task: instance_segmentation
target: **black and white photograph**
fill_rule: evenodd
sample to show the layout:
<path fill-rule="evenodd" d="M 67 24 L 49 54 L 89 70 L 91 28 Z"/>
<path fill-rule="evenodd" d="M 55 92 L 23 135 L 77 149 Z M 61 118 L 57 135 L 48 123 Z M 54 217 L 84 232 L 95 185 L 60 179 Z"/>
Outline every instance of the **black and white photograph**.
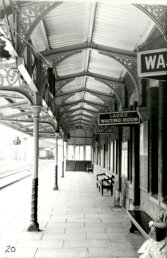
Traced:
<path fill-rule="evenodd" d="M 98 0 L 66 0 L 62 1 L 46 0 L 0 0 L 0 258 L 167 258 L 167 82 L 167 0 Z"/>

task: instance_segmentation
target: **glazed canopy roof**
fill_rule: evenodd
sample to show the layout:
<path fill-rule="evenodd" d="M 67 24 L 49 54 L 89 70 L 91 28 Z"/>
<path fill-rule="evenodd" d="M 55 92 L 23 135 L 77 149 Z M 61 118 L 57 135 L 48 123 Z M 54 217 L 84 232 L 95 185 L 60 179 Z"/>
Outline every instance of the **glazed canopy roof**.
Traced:
<path fill-rule="evenodd" d="M 133 100 L 138 101 L 139 96 L 138 91 L 138 83 L 136 62 L 137 50 L 147 39 L 155 27 L 156 13 L 155 8 L 148 5 L 132 4 L 118 4 L 110 2 L 68 1 L 63 2 L 25 1 L 20 0 L 11 2 L 20 10 L 20 23 L 22 24 L 25 41 L 19 55 L 24 55 L 27 47 L 26 41 L 30 42 L 38 57 L 47 65 L 52 68 L 55 76 L 55 111 L 54 115 L 58 124 L 63 130 L 68 131 L 73 128 L 83 128 L 94 130 L 98 123 L 98 112 L 109 112 L 121 110 L 125 107 L 125 96 L 128 96 L 128 107 Z M 27 99 L 20 99 L 15 96 L 14 103 L 17 105 L 22 102 L 27 102 L 22 106 L 23 112 L 19 111 L 22 116 L 26 112 L 30 112 L 28 106 Z M 3 110 L 3 116 L 11 116 L 11 111 L 9 107 Z M 1 104 L 5 104 L 9 103 L 6 97 L 1 92 Z M 159 6 L 159 14 L 161 15 L 160 9 L 166 10 L 165 6 Z M 11 6 L 6 3 L 6 8 Z M 9 16 L 12 16 L 12 10 Z"/>

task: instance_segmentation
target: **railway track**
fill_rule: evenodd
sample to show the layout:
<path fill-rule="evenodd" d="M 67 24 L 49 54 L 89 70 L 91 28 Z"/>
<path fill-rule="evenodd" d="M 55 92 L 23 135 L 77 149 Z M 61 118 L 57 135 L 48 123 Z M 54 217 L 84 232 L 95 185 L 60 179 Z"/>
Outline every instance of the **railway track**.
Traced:
<path fill-rule="evenodd" d="M 29 177 L 33 174 L 32 173 L 28 167 L 20 167 L 22 168 L 9 169 L 5 171 L 0 173 L 0 190 L 1 190 L 11 185 Z M 40 161 L 39 166 L 39 172 L 41 172 L 46 168 L 48 167 L 49 163 L 55 162 L 53 161 Z"/>
<path fill-rule="evenodd" d="M 32 175 L 31 174 L 31 173 L 29 169 L 27 168 L 20 168 L 18 169 L 17 169 L 1 173 L 0 176 L 0 190 L 1 190 L 7 187 L 24 179 Z"/>

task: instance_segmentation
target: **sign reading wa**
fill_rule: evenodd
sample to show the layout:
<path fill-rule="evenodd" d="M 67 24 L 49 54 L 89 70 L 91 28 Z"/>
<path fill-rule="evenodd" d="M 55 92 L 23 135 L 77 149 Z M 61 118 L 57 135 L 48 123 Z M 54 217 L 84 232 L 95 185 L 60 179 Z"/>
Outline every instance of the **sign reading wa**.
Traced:
<path fill-rule="evenodd" d="M 165 49 L 159 49 L 144 51 L 138 52 L 137 57 L 138 71 L 138 75 L 141 77 L 158 76 L 167 75 L 167 48 L 163 48 Z"/>
<path fill-rule="evenodd" d="M 124 111 L 122 112 L 104 113 L 100 113 L 99 116 L 99 125 L 130 125 L 128 126 L 141 123 L 140 122 L 140 118 L 139 115 L 137 111 Z"/>

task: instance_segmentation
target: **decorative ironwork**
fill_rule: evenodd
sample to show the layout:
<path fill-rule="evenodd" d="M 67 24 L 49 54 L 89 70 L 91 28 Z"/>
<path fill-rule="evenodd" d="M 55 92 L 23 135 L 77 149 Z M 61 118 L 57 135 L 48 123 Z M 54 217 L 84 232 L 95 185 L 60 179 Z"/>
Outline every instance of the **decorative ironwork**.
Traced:
<path fill-rule="evenodd" d="M 48 2 L 50 1 L 46 2 L 33 3 L 30 5 L 23 6 L 19 8 L 18 13 L 20 20 L 21 25 L 20 28 L 20 34 L 26 41 L 23 42 L 21 52 L 20 50 L 20 55 L 22 55 L 24 51 L 27 40 L 28 41 L 31 34 L 38 22 L 43 19 L 45 15 L 55 7 L 62 3 L 60 2 Z"/>
<path fill-rule="evenodd" d="M 0 88 L 3 87 L 11 88 L 11 90 L 13 90 L 17 91 L 17 88 L 19 92 L 23 92 L 26 96 L 28 93 L 29 98 L 31 98 L 32 100 L 33 94 L 33 93 L 29 86 L 24 81 L 21 76 L 17 68 L 5 68 L 0 70 Z"/>
<path fill-rule="evenodd" d="M 16 87 L 10 87 L 4 86 L 6 87 L 0 87 L 0 91 L 1 91 L 13 94 L 13 98 L 16 98 L 16 94 L 17 95 L 21 94 L 20 95 L 25 97 L 29 102 L 29 104 L 32 104 L 33 103 L 33 99 L 28 95 L 26 91 L 21 89 L 22 88 Z M 9 97 L 12 98 L 12 96 Z"/>
<path fill-rule="evenodd" d="M 166 28 L 167 18 L 167 8 L 165 7 L 160 6 L 156 5 L 152 5 L 138 4 L 134 4 L 134 6 L 135 6 L 141 10 L 149 16 L 155 23 L 161 32 L 167 42 L 167 32 Z"/>
<path fill-rule="evenodd" d="M 134 83 L 135 88 L 138 89 L 137 78 L 138 78 L 137 75 L 137 58 L 135 57 L 133 57 L 122 55 L 112 53 L 108 53 L 104 51 L 99 51 L 100 54 L 107 56 L 111 58 L 112 58 L 117 61 L 124 66 L 132 79 Z"/>
<path fill-rule="evenodd" d="M 99 93 L 100 94 L 94 93 L 90 93 L 100 99 L 104 102 L 104 105 L 107 105 L 110 110 L 109 102 L 111 98 L 111 96 L 108 97 L 104 96 L 103 96 Z"/>
<path fill-rule="evenodd" d="M 110 87 L 112 91 L 116 97 L 116 99 L 118 102 L 118 104 L 122 105 L 121 101 L 122 99 L 122 90 L 125 86 L 125 84 L 117 82 L 110 81 L 102 79 L 96 79 L 96 80 L 101 82 Z"/>
<path fill-rule="evenodd" d="M 67 58 L 68 58 L 74 55 L 78 54 L 82 52 L 82 50 L 77 50 L 79 51 L 74 51 L 58 54 L 50 55 L 45 57 L 48 61 L 52 63 L 53 66 L 57 66 L 59 64 L 64 60 Z"/>
<path fill-rule="evenodd" d="M 49 116 L 45 117 L 40 117 L 39 123 L 41 123 L 48 124 L 51 128 L 52 126 L 53 131 L 55 132 L 57 125 L 56 121 L 54 120 L 52 120 L 54 119 Z"/>
<path fill-rule="evenodd" d="M 55 101 L 56 106 L 61 106 L 61 104 L 65 102 L 69 97 L 73 96 L 73 94 L 69 94 L 68 96 L 59 96 L 61 97 L 57 96 L 56 98 Z"/>
<path fill-rule="evenodd" d="M 43 3 L 38 3 L 26 6 L 21 7 L 19 11 L 20 11 L 20 21 L 22 25 L 22 35 L 24 38 L 31 27 L 34 22 L 51 6 L 52 6 L 53 3 L 45 2 Z"/>
<path fill-rule="evenodd" d="M 62 112 L 65 112 L 74 106 L 72 105 L 68 105 L 66 106 L 61 108 L 62 110 Z M 71 111 L 72 111 L 72 110 L 71 109 Z"/>
<path fill-rule="evenodd" d="M 67 84 L 74 80 L 76 78 L 69 78 L 71 79 L 67 79 L 62 81 L 57 81 L 55 85 L 56 89 L 56 94 Z"/>
<path fill-rule="evenodd" d="M 54 114 L 56 115 L 57 121 L 59 121 L 60 115 L 60 109 L 63 109 L 63 113 L 64 112 L 72 107 L 72 105 L 68 105 L 64 107 L 59 106 L 61 107 L 57 108 L 55 108 L 55 110 Z"/>

